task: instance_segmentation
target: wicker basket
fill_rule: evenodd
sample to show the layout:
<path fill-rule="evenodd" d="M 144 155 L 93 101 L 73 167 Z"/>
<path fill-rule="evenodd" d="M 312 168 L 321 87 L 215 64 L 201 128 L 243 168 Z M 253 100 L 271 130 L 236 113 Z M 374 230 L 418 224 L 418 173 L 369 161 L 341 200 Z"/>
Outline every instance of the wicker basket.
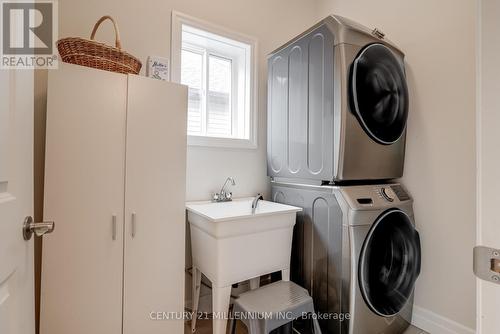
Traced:
<path fill-rule="evenodd" d="M 139 59 L 121 50 L 120 34 L 115 20 L 110 16 L 103 16 L 95 25 L 91 34 L 90 39 L 78 38 L 65 38 L 58 41 L 57 45 L 61 58 L 63 62 L 75 64 L 99 69 L 114 72 L 128 74 L 128 73 L 139 74 L 142 65 Z M 115 48 L 99 42 L 94 41 L 95 34 L 101 23 L 108 19 L 113 23 L 115 34 Z"/>

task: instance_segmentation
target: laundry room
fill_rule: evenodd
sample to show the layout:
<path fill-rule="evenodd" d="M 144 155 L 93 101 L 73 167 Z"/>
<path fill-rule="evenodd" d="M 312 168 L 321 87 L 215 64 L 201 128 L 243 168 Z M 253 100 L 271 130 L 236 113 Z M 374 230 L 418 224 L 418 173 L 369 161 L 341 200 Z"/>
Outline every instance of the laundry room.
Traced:
<path fill-rule="evenodd" d="M 498 176 L 499 104 L 500 2 L 495 0 L 381 1 L 355 0 L 98 0 L 0 0 L 0 87 L 0 334 L 184 334 L 297 334 L 496 334 L 500 299 L 500 227 L 495 209 L 500 197 Z"/>

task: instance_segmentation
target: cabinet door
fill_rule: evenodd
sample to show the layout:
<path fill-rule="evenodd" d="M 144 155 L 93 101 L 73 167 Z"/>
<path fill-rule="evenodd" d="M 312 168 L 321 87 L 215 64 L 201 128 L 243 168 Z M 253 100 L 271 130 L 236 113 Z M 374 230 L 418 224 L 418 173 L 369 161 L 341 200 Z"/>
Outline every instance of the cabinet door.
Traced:
<path fill-rule="evenodd" d="M 123 221 L 125 134 L 127 76 L 71 65 L 61 64 L 57 71 L 49 71 L 46 143 L 45 198 L 44 219 L 56 221 L 55 231 L 43 239 L 43 253 L 41 299 L 41 334 L 121 334 L 122 318 Z"/>
<path fill-rule="evenodd" d="M 187 88 L 181 85 L 135 76 L 129 76 L 128 87 L 126 178 L 125 213 L 124 306 L 124 334 L 134 334 L 183 333 L 183 320 L 156 319 L 156 312 L 171 312 L 182 313 L 184 308 L 185 232 L 185 213 Z"/>

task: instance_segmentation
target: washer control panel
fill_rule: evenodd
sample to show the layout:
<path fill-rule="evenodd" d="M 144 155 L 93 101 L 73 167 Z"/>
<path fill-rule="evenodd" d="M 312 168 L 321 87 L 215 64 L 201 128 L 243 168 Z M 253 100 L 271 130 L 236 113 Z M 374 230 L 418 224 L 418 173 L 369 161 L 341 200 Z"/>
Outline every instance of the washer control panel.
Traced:
<path fill-rule="evenodd" d="M 398 184 L 394 185 L 389 185 L 377 187 L 375 189 L 378 194 L 380 198 L 388 202 L 393 202 L 396 200 L 402 201 L 406 201 L 410 199 L 408 193 L 404 190 L 402 186 Z"/>
<path fill-rule="evenodd" d="M 353 208 L 369 209 L 375 207 L 384 207 L 396 205 L 399 203 L 411 200 L 411 198 L 401 184 L 394 184 L 368 185 L 364 186 L 353 186 L 341 187 L 341 191 L 344 195 L 344 196 Z"/>

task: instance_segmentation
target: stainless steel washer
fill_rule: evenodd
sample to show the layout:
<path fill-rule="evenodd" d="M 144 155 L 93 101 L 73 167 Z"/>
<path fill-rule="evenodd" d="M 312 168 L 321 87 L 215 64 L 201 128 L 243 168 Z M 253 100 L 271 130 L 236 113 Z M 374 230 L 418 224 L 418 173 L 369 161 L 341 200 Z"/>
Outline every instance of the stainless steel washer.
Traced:
<path fill-rule="evenodd" d="M 316 309 L 323 318 L 320 322 L 324 333 L 361 334 L 402 334 L 411 322 L 414 286 L 420 272 L 421 255 L 419 235 L 415 228 L 411 197 L 400 183 L 353 186 L 317 186 L 272 182 L 272 196 L 274 201 L 303 207 L 304 211 L 298 215 L 294 236 L 292 256 L 292 280 L 308 289 L 313 297 Z"/>
<path fill-rule="evenodd" d="M 268 175 L 277 178 L 298 178 L 319 183 L 326 181 L 377 180 L 398 178 L 403 175 L 407 118 L 409 105 L 409 99 L 404 66 L 404 54 L 378 30 L 371 30 L 348 19 L 337 16 L 329 16 L 310 29 L 271 53 L 268 58 Z"/>

